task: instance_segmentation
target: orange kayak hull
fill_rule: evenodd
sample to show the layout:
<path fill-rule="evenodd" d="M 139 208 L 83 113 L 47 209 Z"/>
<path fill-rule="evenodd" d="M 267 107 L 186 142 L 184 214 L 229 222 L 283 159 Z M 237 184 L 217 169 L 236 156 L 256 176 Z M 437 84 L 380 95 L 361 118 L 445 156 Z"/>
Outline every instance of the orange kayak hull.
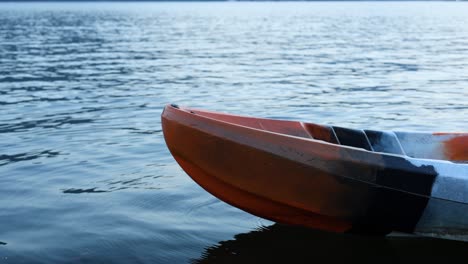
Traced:
<path fill-rule="evenodd" d="M 223 201 L 255 215 L 277 222 L 336 232 L 357 232 L 371 234 L 385 234 L 392 231 L 415 232 L 431 199 L 431 192 L 438 172 L 431 166 L 421 166 L 407 156 L 394 154 L 401 151 L 391 144 L 385 147 L 393 153 L 388 155 L 374 151 L 380 146 L 375 142 L 374 131 L 365 132 L 369 147 L 361 147 L 362 142 L 349 137 L 353 131 L 308 123 L 252 118 L 168 105 L 162 115 L 162 123 L 165 140 L 171 153 L 179 164 L 192 179 L 207 191 Z M 463 151 L 457 150 L 457 157 L 464 156 Z M 358 146 L 343 146 L 347 141 Z M 456 135 L 461 138 L 466 134 Z"/>

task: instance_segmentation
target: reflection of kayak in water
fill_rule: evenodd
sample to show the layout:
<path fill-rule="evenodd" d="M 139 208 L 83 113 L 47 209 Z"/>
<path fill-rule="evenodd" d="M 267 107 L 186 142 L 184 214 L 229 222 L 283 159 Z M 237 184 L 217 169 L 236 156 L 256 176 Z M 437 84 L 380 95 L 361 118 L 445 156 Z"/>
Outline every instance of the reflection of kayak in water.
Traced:
<path fill-rule="evenodd" d="M 209 192 L 224 201 L 253 214 L 278 222 L 338 232 L 352 232 L 372 234 L 385 234 L 394 231 L 465 240 L 468 236 L 468 133 L 440 133 L 436 134 L 358 130 L 299 122 L 246 117 L 180 107 L 173 105 L 166 107 L 162 115 L 162 124 L 166 142 L 172 154 L 184 170 L 199 184 Z"/>
<path fill-rule="evenodd" d="M 207 248 L 199 259 L 191 262 L 193 263 L 313 263 L 317 261 L 321 263 L 441 263 L 455 263 L 468 258 L 468 251 L 464 242 L 409 236 L 396 236 L 392 234 L 386 237 L 376 237 L 353 235 L 344 235 L 297 227 L 276 224 L 249 232 L 235 235 L 233 239 L 220 242 Z"/>

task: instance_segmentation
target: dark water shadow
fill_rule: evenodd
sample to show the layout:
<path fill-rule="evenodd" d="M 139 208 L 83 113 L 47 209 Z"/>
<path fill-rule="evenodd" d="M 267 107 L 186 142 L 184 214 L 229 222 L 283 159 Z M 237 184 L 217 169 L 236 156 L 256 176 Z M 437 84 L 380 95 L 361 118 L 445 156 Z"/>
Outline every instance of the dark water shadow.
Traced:
<path fill-rule="evenodd" d="M 50 150 L 45 150 L 38 152 L 22 153 L 10 155 L 4 154 L 0 154 L 0 166 L 6 165 L 12 163 L 37 159 L 40 158 L 50 158 L 55 157 L 62 154 L 61 152 Z"/>
<path fill-rule="evenodd" d="M 61 191 L 64 193 L 69 194 L 73 194 L 90 193 L 103 193 L 108 191 L 101 190 L 97 190 L 96 191 L 97 187 L 94 188 L 84 189 L 78 189 L 72 188 L 64 190 Z"/>
<path fill-rule="evenodd" d="M 468 259 L 468 243 L 410 236 L 396 236 L 378 237 L 360 236 L 348 234 L 337 234 L 297 227 L 274 224 L 274 225 L 247 233 L 236 235 L 233 240 L 222 241 L 215 245 L 206 248 L 200 259 L 192 260 L 191 263 L 318 263 L 431 263 L 451 263 L 461 259 Z"/>

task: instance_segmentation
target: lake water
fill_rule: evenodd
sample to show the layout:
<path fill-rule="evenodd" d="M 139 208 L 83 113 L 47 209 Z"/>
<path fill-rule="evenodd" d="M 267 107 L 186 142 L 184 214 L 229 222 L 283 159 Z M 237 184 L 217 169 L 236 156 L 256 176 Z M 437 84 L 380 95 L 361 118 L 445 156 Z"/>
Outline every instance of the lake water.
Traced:
<path fill-rule="evenodd" d="M 374 238 L 332 234 L 278 225 L 243 212 L 216 199 L 196 185 L 178 166 L 166 148 L 161 130 L 160 115 L 164 105 L 169 103 L 256 116 L 301 120 L 349 127 L 419 131 L 468 131 L 468 2 L 367 2 L 207 3 L 0 3 L 0 263 L 212 263 L 325 262 L 418 263 L 422 261 L 444 263 L 451 258 L 468 258 L 468 243 L 400 236 Z"/>

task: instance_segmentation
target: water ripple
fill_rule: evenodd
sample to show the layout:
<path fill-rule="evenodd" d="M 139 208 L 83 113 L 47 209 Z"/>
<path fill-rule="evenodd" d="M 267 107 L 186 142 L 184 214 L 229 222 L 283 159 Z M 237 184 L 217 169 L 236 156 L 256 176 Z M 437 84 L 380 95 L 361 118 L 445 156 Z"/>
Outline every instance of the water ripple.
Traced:
<path fill-rule="evenodd" d="M 189 179 L 174 161 L 165 145 L 161 128 L 160 115 L 165 104 L 172 103 L 248 115 L 313 122 L 360 128 L 429 131 L 467 131 L 468 101 L 468 4 L 460 2 L 349 2 L 225 3 L 0 3 L 0 209 L 0 232 L 3 246 L 0 255 L 19 263 L 67 263 L 71 262 L 120 263 L 183 263 L 200 256 L 206 247 L 204 258 L 209 259 L 229 251 L 230 246 L 258 245 L 284 238 L 295 240 L 285 229 L 275 227 L 248 235 L 241 235 L 233 242 L 229 242 L 236 233 L 246 233 L 265 224 L 261 220 L 215 199 Z M 320 238 L 342 246 L 336 250 L 344 250 L 355 241 L 312 234 L 303 245 Z M 311 251 L 302 247 L 302 251 L 283 252 L 286 260 L 292 253 L 305 254 Z M 385 240 L 379 250 L 388 256 Z M 360 248 L 368 248 L 368 242 L 361 241 Z M 257 255 L 247 254 L 246 263 Z M 238 244 L 246 236 L 250 242 Z"/>
<path fill-rule="evenodd" d="M 91 119 L 85 119 L 75 118 L 68 116 L 66 117 L 50 119 L 41 119 L 21 122 L 13 124 L 0 124 L 0 133 L 7 133 L 18 132 L 31 129 L 38 128 L 46 128 L 57 129 L 64 125 L 68 124 L 72 125 L 95 122 Z"/>

